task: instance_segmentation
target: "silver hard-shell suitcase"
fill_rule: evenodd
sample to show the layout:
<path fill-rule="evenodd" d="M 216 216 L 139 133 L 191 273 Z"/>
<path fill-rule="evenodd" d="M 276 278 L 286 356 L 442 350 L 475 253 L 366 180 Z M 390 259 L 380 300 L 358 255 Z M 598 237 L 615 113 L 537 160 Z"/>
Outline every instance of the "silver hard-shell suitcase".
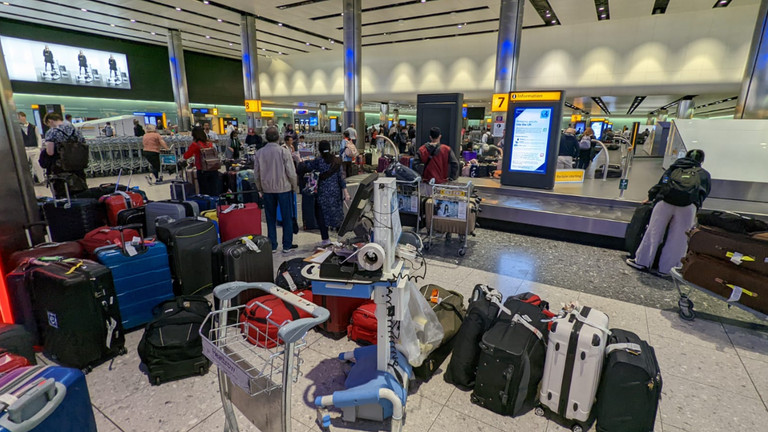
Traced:
<path fill-rule="evenodd" d="M 171 222 L 183 219 L 187 217 L 194 217 L 199 215 L 199 205 L 195 202 L 186 200 L 186 194 L 181 186 L 182 194 L 181 200 L 173 193 L 172 200 L 161 201 L 148 203 L 146 206 L 146 214 L 147 236 L 151 237 L 156 235 L 156 228 L 158 224 L 158 218 L 162 221 Z M 173 180 L 172 192 L 175 192 L 174 184 L 183 183 Z"/>
<path fill-rule="evenodd" d="M 542 407 L 536 410 L 536 414 L 545 415 L 545 409 L 572 423 L 573 431 L 586 430 L 597 391 L 604 359 L 608 335 L 609 317 L 602 312 L 588 307 L 582 307 L 580 311 L 573 311 L 564 317 L 556 319 L 553 323 L 550 331 L 543 378 L 539 397 Z"/>

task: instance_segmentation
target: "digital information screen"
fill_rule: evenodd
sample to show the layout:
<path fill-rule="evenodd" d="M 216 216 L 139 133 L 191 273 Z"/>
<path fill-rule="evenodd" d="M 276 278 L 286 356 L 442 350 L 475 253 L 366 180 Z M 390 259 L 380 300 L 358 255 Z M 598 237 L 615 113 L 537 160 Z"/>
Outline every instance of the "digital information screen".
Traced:
<path fill-rule="evenodd" d="M 602 134 L 604 129 L 604 123 L 602 122 L 592 122 L 590 127 L 592 128 L 595 133 L 595 139 L 600 140 L 602 139 Z"/>
<path fill-rule="evenodd" d="M 1 36 L 0 40 L 4 54 L 5 61 L 11 80 L 99 87 L 106 87 L 124 89 L 131 89 L 127 57 L 123 54 L 15 38 Z"/>
<path fill-rule="evenodd" d="M 539 174 L 545 174 L 547 170 L 548 147 L 551 134 L 550 131 L 553 108 L 538 108 L 528 107 L 526 108 L 516 108 L 514 114 L 514 121 L 512 139 L 512 146 L 510 158 L 509 171 Z"/>

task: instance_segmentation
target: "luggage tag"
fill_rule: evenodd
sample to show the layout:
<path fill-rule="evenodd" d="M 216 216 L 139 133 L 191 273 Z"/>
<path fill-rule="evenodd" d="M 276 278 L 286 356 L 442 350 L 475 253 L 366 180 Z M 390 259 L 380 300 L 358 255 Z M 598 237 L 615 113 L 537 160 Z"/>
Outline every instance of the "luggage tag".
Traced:
<path fill-rule="evenodd" d="M 430 300 L 432 303 L 439 304 L 441 303 L 441 300 L 439 296 L 439 292 L 437 289 L 433 289 L 431 295 Z"/>
<path fill-rule="evenodd" d="M 747 295 L 754 298 L 758 297 L 758 294 L 741 287 L 728 283 L 720 278 L 716 278 L 715 281 L 720 284 L 729 288 L 733 290 L 727 302 L 738 302 L 743 294 Z"/>
<path fill-rule="evenodd" d="M 730 260 L 730 261 L 737 265 L 739 265 L 743 262 L 755 262 L 755 258 L 750 256 L 746 256 L 738 252 L 727 252 L 726 256 L 731 259 Z"/>
<path fill-rule="evenodd" d="M 252 240 L 250 236 L 246 236 L 241 238 L 242 242 L 245 244 L 248 249 L 255 252 L 260 253 L 261 251 L 258 247 Z"/>
<path fill-rule="evenodd" d="M 296 285 L 293 279 L 289 273 L 290 272 L 286 271 L 282 273 L 283 276 L 286 280 L 289 286 L 291 292 L 296 291 L 298 287 Z"/>
<path fill-rule="evenodd" d="M 138 253 L 133 243 L 131 242 L 132 243 L 127 243 L 125 246 L 126 253 L 131 257 L 136 256 Z"/>

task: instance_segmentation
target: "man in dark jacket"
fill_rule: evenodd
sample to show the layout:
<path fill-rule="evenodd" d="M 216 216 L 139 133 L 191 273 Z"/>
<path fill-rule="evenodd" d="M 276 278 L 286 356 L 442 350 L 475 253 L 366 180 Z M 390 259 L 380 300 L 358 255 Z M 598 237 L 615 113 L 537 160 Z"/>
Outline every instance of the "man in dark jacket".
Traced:
<path fill-rule="evenodd" d="M 658 275 L 666 277 L 672 268 L 679 265 L 687 250 L 687 232 L 694 226 L 696 214 L 711 191 L 711 175 L 701 167 L 705 157 L 703 150 L 690 150 L 685 157 L 674 162 L 661 178 L 658 184 L 649 189 L 647 202 L 651 201 L 656 202 L 647 230 L 636 253 L 636 258 L 626 260 L 628 265 L 639 270 L 648 270 L 652 266 L 658 250 L 668 229 L 666 240 L 659 261 Z"/>
<path fill-rule="evenodd" d="M 434 178 L 436 184 L 443 184 L 458 178 L 459 172 L 459 162 L 453 150 L 448 146 L 440 143 L 441 135 L 440 128 L 434 127 L 430 131 L 430 136 L 431 142 L 424 145 L 417 151 L 413 161 L 415 170 L 421 174 L 423 182 L 428 183 Z"/>
<path fill-rule="evenodd" d="M 142 137 L 145 135 L 145 131 L 143 127 L 136 118 L 135 120 L 134 118 L 134 135 L 137 137 Z"/>
<path fill-rule="evenodd" d="M 580 149 L 579 147 L 579 143 L 576 137 L 576 130 L 572 128 L 568 128 L 561 136 L 557 165 L 557 169 L 572 169 L 574 158 L 578 157 Z"/>
<path fill-rule="evenodd" d="M 249 128 L 246 137 L 245 141 L 246 145 L 254 145 L 256 150 L 260 150 L 264 145 L 262 137 L 256 133 L 254 128 Z"/>

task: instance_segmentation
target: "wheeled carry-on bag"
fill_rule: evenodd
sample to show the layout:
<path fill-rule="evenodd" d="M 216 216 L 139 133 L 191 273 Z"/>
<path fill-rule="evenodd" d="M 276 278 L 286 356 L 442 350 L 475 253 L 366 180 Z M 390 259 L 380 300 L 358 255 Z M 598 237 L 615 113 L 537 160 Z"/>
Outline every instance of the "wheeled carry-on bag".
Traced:
<path fill-rule="evenodd" d="M 67 198 L 45 202 L 43 205 L 43 211 L 51 233 L 51 240 L 57 242 L 76 241 L 82 239 L 89 232 L 105 224 L 105 217 L 102 205 L 95 199 L 70 199 L 67 187 Z"/>
<path fill-rule="evenodd" d="M 153 310 L 159 303 L 174 298 L 172 282 L 167 249 L 164 243 L 158 241 L 148 242 L 141 240 L 135 244 L 125 233 L 141 228 L 138 224 L 134 226 L 118 227 L 111 229 L 121 237 L 121 245 L 117 246 L 102 248 L 97 251 L 97 260 L 111 270 L 113 278 L 124 329 L 129 329 L 146 324 L 153 318 Z"/>
<path fill-rule="evenodd" d="M 117 226 L 122 226 L 140 224 L 142 227 L 141 232 L 147 233 L 146 205 L 143 207 L 127 209 L 118 212 L 117 219 Z"/>
<path fill-rule="evenodd" d="M 606 359 L 598 392 L 596 405 L 597 425 L 596 429 L 600 432 L 650 432 L 654 429 L 663 383 L 661 373 L 654 349 L 635 334 L 626 330 L 613 329 L 606 348 Z"/>
<path fill-rule="evenodd" d="M 412 368 L 415 377 L 427 382 L 436 373 L 452 351 L 456 335 L 464 319 L 466 312 L 464 305 L 464 297 L 458 292 L 444 289 L 436 285 L 429 284 L 420 288 L 420 292 L 425 298 L 435 313 L 443 329 L 444 336 L 438 348 L 430 353 L 420 366 Z"/>
<path fill-rule="evenodd" d="M 211 256 L 213 248 L 218 244 L 218 236 L 213 222 L 204 218 L 187 218 L 157 227 L 157 238 L 167 246 L 171 271 L 174 281 L 174 292 L 178 295 L 191 295 L 212 287 L 212 271 Z"/>
<path fill-rule="evenodd" d="M 138 352 L 141 360 L 146 366 L 148 370 L 150 383 L 154 385 L 181 378 L 197 375 L 204 375 L 209 371 L 210 362 L 203 354 L 202 341 L 200 331 L 205 335 L 209 334 L 211 326 L 210 320 L 203 326 L 204 321 L 211 310 L 211 305 L 205 297 L 197 296 L 181 296 L 177 298 L 166 301 L 158 305 L 156 309 L 158 314 L 147 326 L 138 347 Z"/>
<path fill-rule="evenodd" d="M 654 202 L 648 202 L 637 207 L 634 212 L 625 234 L 625 249 L 630 258 L 635 258 L 635 254 L 641 243 L 650 221 L 654 206 Z"/>
<path fill-rule="evenodd" d="M 608 169 L 608 173 L 607 178 L 622 178 L 622 171 L 621 165 L 617 164 L 610 164 Z M 603 172 L 605 165 L 602 165 L 595 170 L 595 178 L 602 178 L 604 174 Z"/>
<path fill-rule="evenodd" d="M 108 224 L 115 227 L 118 223 L 118 216 L 119 212 L 127 209 L 143 207 L 145 204 L 143 198 L 140 194 L 129 190 L 130 191 L 120 191 L 101 197 L 98 201 L 105 206 Z"/>
<path fill-rule="evenodd" d="M 0 432 L 97 432 L 97 427 L 85 376 L 80 370 L 54 366 L 31 366 L 16 369 L 0 377 L 0 396 L 7 404 L 0 414 Z"/>
<path fill-rule="evenodd" d="M 741 268 L 768 276 L 768 232 L 762 232 L 751 234 L 739 234 L 730 232 L 717 228 L 702 225 L 690 231 L 688 247 L 689 252 L 712 257 L 726 262 L 730 262 Z"/>
<path fill-rule="evenodd" d="M 541 307 L 512 298 L 503 303 L 509 314 L 504 311 L 494 326 L 483 335 L 480 347 L 481 351 L 476 380 L 471 398 L 474 403 L 501 415 L 519 416 L 533 408 L 536 403 L 538 387 L 543 375 L 546 352 L 548 318 L 544 314 Z"/>
<path fill-rule="evenodd" d="M 228 197 L 235 198 L 249 194 L 258 194 L 254 190 L 252 192 L 240 192 L 224 194 L 220 197 L 217 209 L 221 241 L 224 242 L 247 235 L 262 235 L 262 223 L 261 208 L 257 202 L 225 204 Z"/>
<path fill-rule="evenodd" d="M 31 258 L 38 258 L 48 256 L 57 256 L 67 258 L 80 258 L 84 257 L 85 252 L 79 242 L 75 241 L 61 242 L 59 243 L 51 241 L 51 234 L 46 221 L 29 224 L 25 226 L 25 231 L 29 248 L 24 250 L 13 252 L 9 258 L 9 269 L 14 269 L 25 260 Z M 46 230 L 46 235 L 45 242 L 35 245 L 30 230 L 36 226 L 44 226 Z"/>
<path fill-rule="evenodd" d="M 602 312 L 585 306 L 579 311 L 572 311 L 565 316 L 554 321 L 550 330 L 544 372 L 539 398 L 542 408 L 537 408 L 537 414 L 543 415 L 545 409 L 572 424 L 574 432 L 587 428 L 601 375 L 609 333 L 608 332 L 609 318 Z"/>
<path fill-rule="evenodd" d="M 303 230 L 315 230 L 319 229 L 318 223 L 316 219 L 315 206 L 317 196 L 306 192 L 302 192 L 302 201 L 301 206 L 302 218 Z"/>
<path fill-rule="evenodd" d="M 120 312 L 111 272 L 107 267 L 89 260 L 67 259 L 47 262 L 39 265 L 32 278 L 31 295 L 35 319 L 43 341 L 44 354 L 62 365 L 80 369 L 89 368 L 93 364 L 125 352 L 125 340 Z"/>
<path fill-rule="evenodd" d="M 181 200 L 176 194 L 172 194 L 173 199 L 164 201 L 153 202 L 146 205 L 145 215 L 147 231 L 147 237 L 152 237 L 156 235 L 156 231 L 158 218 L 167 217 L 174 221 L 180 220 L 187 217 L 196 217 L 199 213 L 198 203 L 186 200 L 187 195 L 181 187 L 182 193 Z M 179 181 L 174 181 L 173 186 L 180 183 Z"/>

